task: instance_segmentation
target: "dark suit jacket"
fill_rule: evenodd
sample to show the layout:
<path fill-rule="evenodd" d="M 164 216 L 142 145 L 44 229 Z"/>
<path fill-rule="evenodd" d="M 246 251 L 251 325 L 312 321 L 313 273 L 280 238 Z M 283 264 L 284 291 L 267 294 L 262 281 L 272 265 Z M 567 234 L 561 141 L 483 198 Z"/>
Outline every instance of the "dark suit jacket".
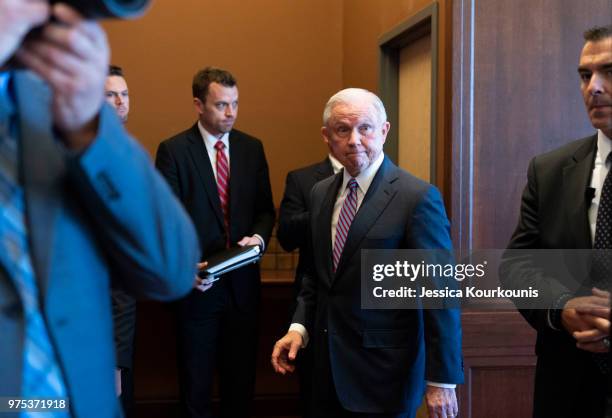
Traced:
<path fill-rule="evenodd" d="M 596 152 L 597 135 L 572 142 L 560 148 L 534 158 L 530 163 L 528 171 L 528 181 L 523 193 L 518 224 L 508 246 L 509 249 L 592 249 L 592 243 L 588 217 L 591 196 L 588 191 Z M 560 395 L 557 389 L 561 385 L 570 393 L 576 393 L 594 377 L 586 366 L 593 365 L 591 354 L 576 347 L 574 339 L 564 330 L 556 331 L 549 326 L 547 309 L 520 309 L 521 313 L 537 332 L 536 352 L 540 358 L 536 374 L 536 394 L 535 403 L 536 413 L 539 409 L 553 415 L 553 405 L 560 405 L 567 412 L 574 405 L 588 405 L 589 399 Z M 545 274 L 535 279 L 530 264 L 517 263 L 511 256 L 501 264 L 500 277 L 506 287 L 519 288 L 532 287 L 539 290 L 540 294 L 552 301 L 569 292 L 590 294 L 590 283 L 588 279 L 588 271 L 585 266 L 568 265 L 568 269 L 576 271 L 574 277 L 583 278 L 585 287 L 574 290 L 556 278 Z M 562 370 L 563 378 L 559 379 L 557 370 Z"/>
<path fill-rule="evenodd" d="M 127 292 L 117 285 L 111 291 L 112 308 L 114 327 L 115 346 L 117 361 L 117 367 L 124 369 L 132 369 L 133 365 L 133 357 L 136 319 L 136 300 Z"/>
<path fill-rule="evenodd" d="M 67 155 L 53 136 L 48 87 L 28 73 L 16 73 L 14 80 L 19 121 L 21 156 L 20 168 L 26 206 L 26 221 L 31 245 L 30 252 L 37 281 L 43 314 L 66 381 L 73 417 L 116 417 L 120 415 L 114 388 L 115 360 L 110 302 L 110 265 L 114 276 L 122 278 L 124 286 L 136 295 L 167 300 L 185 295 L 192 287 L 198 253 L 197 240 L 191 222 L 167 185 L 152 166 L 148 155 L 123 129 L 113 109 L 105 105 L 100 114 L 98 137 L 81 155 Z M 0 267 L 0 396 L 17 397 L 21 391 L 25 324 L 22 304 L 12 279 Z"/>
<path fill-rule="evenodd" d="M 156 165 L 181 201 L 194 222 L 202 250 L 201 257 L 203 261 L 212 254 L 225 249 L 226 239 L 221 208 L 214 173 L 201 135 L 197 123 L 189 129 L 161 143 L 157 152 Z M 259 234 L 268 243 L 274 223 L 275 211 L 272 196 L 267 163 L 261 141 L 237 130 L 231 130 L 229 137 L 230 167 L 229 191 L 230 195 L 229 209 L 230 213 L 230 243 L 234 245 L 245 236 Z M 251 305 L 258 299 L 260 278 L 259 266 L 253 264 L 231 272 L 227 277 L 238 305 L 245 306 Z"/>
<path fill-rule="evenodd" d="M 413 412 L 420 405 L 426 380 L 444 383 L 461 383 L 463 379 L 462 365 L 460 316 L 458 310 L 361 310 L 360 249 L 385 249 L 447 249 L 451 247 L 448 222 L 440 195 L 436 188 L 416 178 L 396 166 L 386 157 L 373 181 L 351 226 L 336 273 L 332 274 L 331 220 L 333 208 L 342 180 L 342 173 L 317 183 L 311 192 L 311 217 L 315 272 L 305 277 L 293 321 L 305 325 L 309 333 L 315 354 L 315 374 L 323 374 L 321 356 L 328 355 L 337 394 L 343 407 L 351 411 L 367 413 L 388 413 Z M 320 348 L 328 345 L 329 353 Z"/>
<path fill-rule="evenodd" d="M 309 226 L 310 218 L 310 192 L 315 183 L 332 175 L 333 169 L 330 160 L 326 157 L 323 161 L 289 172 L 286 179 L 285 189 L 279 212 L 279 222 L 277 232 L 277 238 L 283 249 L 287 251 L 292 251 L 298 248 L 300 252 L 296 271 L 295 283 L 296 295 L 301 286 L 301 277 L 308 268 L 306 264 L 312 262 L 312 251 L 309 236 L 310 230 Z"/>

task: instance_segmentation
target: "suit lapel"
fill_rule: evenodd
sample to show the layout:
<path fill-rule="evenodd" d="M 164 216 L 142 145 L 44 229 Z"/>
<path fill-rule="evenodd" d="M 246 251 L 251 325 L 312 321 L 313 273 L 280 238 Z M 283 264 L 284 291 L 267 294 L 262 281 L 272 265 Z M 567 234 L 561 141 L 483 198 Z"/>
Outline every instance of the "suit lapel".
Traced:
<path fill-rule="evenodd" d="M 395 172 L 396 168 L 385 155 L 383 163 L 376 174 L 350 227 L 347 238 L 336 272 L 336 276 L 339 276 L 347 263 L 356 251 L 360 249 L 361 242 L 369 230 L 376 222 L 395 194 L 397 192 L 391 183 L 398 177 Z"/>
<path fill-rule="evenodd" d="M 19 117 L 20 150 L 21 156 L 20 174 L 25 196 L 26 210 L 26 223 L 29 237 L 30 251 L 33 266 L 42 296 L 45 294 L 48 287 L 50 260 L 54 237 L 54 225 L 60 209 L 59 197 L 64 193 L 62 181 L 66 170 L 64 161 L 52 134 L 52 123 L 50 107 L 51 94 L 43 82 L 26 73 L 17 72 L 14 79 Z"/>
<path fill-rule="evenodd" d="M 209 157 L 197 124 L 188 132 L 189 151 L 203 184 L 211 206 L 220 225 L 224 228 L 222 212 L 216 183 L 212 167 L 213 162 L 210 161 Z"/>
<path fill-rule="evenodd" d="M 229 184 L 229 194 L 230 226 L 230 230 L 235 223 L 232 222 L 244 208 L 241 208 L 240 201 L 240 197 L 242 193 L 241 189 L 244 184 L 244 179 L 248 178 L 249 174 L 247 167 L 248 156 L 239 137 L 233 129 L 229 136 L 230 165 Z M 234 238 L 240 239 L 243 237 L 235 237 Z M 233 238 L 233 233 L 229 235 Z"/>
<path fill-rule="evenodd" d="M 571 230 L 570 236 L 577 248 L 592 248 L 592 243 L 588 215 L 588 210 L 586 194 L 590 179 L 594 163 L 597 139 L 594 135 L 591 141 L 586 143 L 576 151 L 570 162 L 563 170 L 563 185 L 562 189 L 564 194 L 563 199 L 566 203 L 567 227 Z"/>
<path fill-rule="evenodd" d="M 314 175 L 316 182 L 317 182 L 329 177 L 329 176 L 333 175 L 333 168 L 329 159 L 329 158 L 326 157 L 321 163 L 319 163 L 316 169 L 315 176 Z"/>
<path fill-rule="evenodd" d="M 313 246 L 316 251 L 316 255 L 315 259 L 324 260 L 325 277 L 330 278 L 330 284 L 333 279 L 332 256 L 331 222 L 334 206 L 339 189 L 341 186 L 343 178 L 342 172 L 337 174 L 327 190 L 323 199 L 320 211 L 317 218 L 318 224 L 315 230 L 319 231 L 320 236 L 314 237 Z"/>

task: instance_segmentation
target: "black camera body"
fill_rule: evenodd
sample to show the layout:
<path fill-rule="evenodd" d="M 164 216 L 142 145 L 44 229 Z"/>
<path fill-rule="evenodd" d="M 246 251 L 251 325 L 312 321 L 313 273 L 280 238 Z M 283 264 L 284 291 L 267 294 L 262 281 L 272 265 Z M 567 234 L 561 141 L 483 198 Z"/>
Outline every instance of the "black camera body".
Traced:
<path fill-rule="evenodd" d="M 148 7 L 150 0 L 49 0 L 51 4 L 58 3 L 65 3 L 73 7 L 77 10 L 85 17 L 91 19 L 117 18 L 122 19 L 134 18 L 142 15 Z"/>

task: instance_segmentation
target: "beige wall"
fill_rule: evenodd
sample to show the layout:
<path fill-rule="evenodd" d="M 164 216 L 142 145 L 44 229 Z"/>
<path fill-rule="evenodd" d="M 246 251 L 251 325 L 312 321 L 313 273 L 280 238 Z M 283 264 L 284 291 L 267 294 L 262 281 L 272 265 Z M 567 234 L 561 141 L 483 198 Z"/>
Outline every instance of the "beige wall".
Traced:
<path fill-rule="evenodd" d="M 157 0 L 145 18 L 131 22 L 104 22 L 113 52 L 112 62 L 124 67 L 130 88 L 132 107 L 128 128 L 153 155 L 162 140 L 190 126 L 195 120 L 190 91 L 191 79 L 197 69 L 210 65 L 230 69 L 238 79 L 240 91 L 240 111 L 236 127 L 263 139 L 269 163 L 275 203 L 279 205 L 287 171 L 320 160 L 327 153 L 320 136 L 321 112 L 327 98 L 340 88 L 354 86 L 378 90 L 378 37 L 431 2 L 424 0 L 229 0 L 222 2 L 207 0 Z M 442 12 L 451 0 L 441 0 Z M 441 24 L 445 25 L 445 16 L 441 16 Z"/>
<path fill-rule="evenodd" d="M 196 119 L 191 102 L 191 79 L 197 69 L 210 65 L 230 69 L 239 80 L 240 106 L 237 127 L 260 138 L 264 143 L 270 168 L 275 204 L 280 204 L 286 173 L 290 170 L 321 159 L 326 153 L 320 134 L 322 108 L 328 97 L 342 87 L 342 0 L 227 0 L 222 2 L 207 0 L 157 0 L 147 15 L 139 21 L 105 23 L 112 49 L 112 62 L 124 67 L 130 88 L 132 106 L 128 128 L 153 155 L 162 140 L 189 127 Z"/>

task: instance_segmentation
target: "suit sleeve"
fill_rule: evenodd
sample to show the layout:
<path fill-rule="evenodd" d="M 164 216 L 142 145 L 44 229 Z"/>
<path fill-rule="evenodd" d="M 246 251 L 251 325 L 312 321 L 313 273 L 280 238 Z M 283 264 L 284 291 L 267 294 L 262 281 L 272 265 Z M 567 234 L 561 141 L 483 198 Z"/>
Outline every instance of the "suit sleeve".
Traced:
<path fill-rule="evenodd" d="M 159 146 L 156 156 L 155 164 L 160 173 L 163 175 L 177 197 L 181 198 L 180 187 L 178 176 L 176 160 L 168 148 L 167 143 L 162 142 Z"/>
<path fill-rule="evenodd" d="M 542 304 L 545 300 L 550 302 L 550 308 L 560 308 L 571 296 L 571 291 L 560 281 L 547 275 L 541 267 L 535 261 L 535 252 L 525 251 L 532 249 L 537 249 L 542 247 L 540 239 L 540 218 L 537 164 L 535 157 L 530 163 L 528 171 L 528 180 L 522 196 L 518 224 L 508 246 L 508 250 L 503 255 L 499 270 L 500 281 L 505 288 L 514 289 L 527 289 L 531 287 L 539 292 L 538 304 Z M 551 330 L 548 316 L 550 311 L 539 305 L 539 309 L 524 308 L 519 310 L 522 315 L 532 327 L 538 330 Z"/>
<path fill-rule="evenodd" d="M 111 295 L 115 343 L 117 362 L 117 367 L 125 369 L 132 369 L 132 364 L 135 329 L 136 315 L 136 300 L 121 288 L 112 289 Z"/>
<path fill-rule="evenodd" d="M 462 335 L 459 309 L 423 309 L 423 315 L 425 334 L 426 358 L 426 380 L 431 382 L 450 383 L 458 384 L 463 382 Z M 441 197 L 437 189 L 431 186 L 425 193 L 422 199 L 414 210 L 411 225 L 412 248 L 429 249 L 451 249 L 450 226 Z"/>
<path fill-rule="evenodd" d="M 291 322 L 302 324 L 310 334 L 314 324 L 314 318 L 316 307 L 318 281 L 314 267 L 314 260 L 308 260 L 304 264 L 306 270 L 302 274 L 301 286 L 296 299 L 296 307 Z M 317 198 L 317 195 L 323 193 L 319 189 L 320 184 L 316 184 L 310 192 L 310 196 L 311 208 L 319 208 L 322 200 Z M 312 230 L 311 225 L 314 225 L 314 221 L 317 214 L 315 209 L 310 212 L 309 220 L 306 230 L 307 243 L 312 249 Z M 310 250 L 311 258 L 314 253 Z"/>
<path fill-rule="evenodd" d="M 297 177 L 295 173 L 290 173 L 287 175 L 284 195 L 280 205 L 279 216 L 279 223 L 277 233 L 278 240 L 285 251 L 292 251 L 297 248 L 303 248 L 308 240 L 307 235 L 309 220 L 309 214 L 306 199 L 299 186 Z"/>
<path fill-rule="evenodd" d="M 253 229 L 251 235 L 256 234 L 260 235 L 264 240 L 267 247 L 275 221 L 276 214 L 272 196 L 271 186 L 269 176 L 269 170 L 262 144 L 258 141 L 258 159 L 259 163 L 256 175 L 257 179 L 257 196 L 255 206 L 255 215 Z"/>
<path fill-rule="evenodd" d="M 68 160 L 68 177 L 74 194 L 89 216 L 96 235 L 109 258 L 114 270 L 122 280 L 126 289 L 139 296 L 162 300 L 179 298 L 189 292 L 193 284 L 199 252 L 197 239 L 194 228 L 188 216 L 163 179 L 152 165 L 149 157 L 136 141 L 130 138 L 113 115 L 111 107 L 103 106 L 100 115 L 98 136 L 84 153 Z"/>

